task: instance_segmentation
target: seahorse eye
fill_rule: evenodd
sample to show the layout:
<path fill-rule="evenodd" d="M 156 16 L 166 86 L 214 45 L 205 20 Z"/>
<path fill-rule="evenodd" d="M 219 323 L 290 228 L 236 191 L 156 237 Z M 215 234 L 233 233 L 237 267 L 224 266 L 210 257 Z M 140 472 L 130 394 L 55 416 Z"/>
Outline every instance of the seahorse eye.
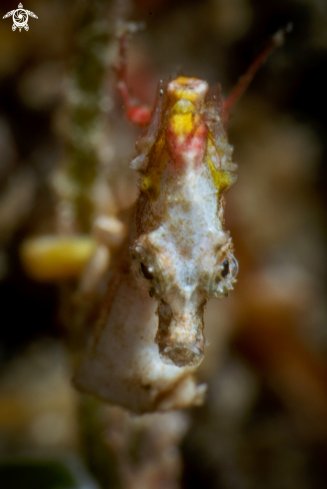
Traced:
<path fill-rule="evenodd" d="M 141 272 L 145 279 L 146 278 L 148 280 L 152 280 L 154 277 L 152 271 L 153 273 L 153 269 L 150 265 L 150 267 L 148 267 L 142 263 L 141 262 L 140 269 L 141 267 Z"/>
<path fill-rule="evenodd" d="M 222 264 L 222 268 L 221 277 L 224 278 L 228 275 L 230 270 L 229 269 L 229 263 L 228 259 L 225 259 Z"/>

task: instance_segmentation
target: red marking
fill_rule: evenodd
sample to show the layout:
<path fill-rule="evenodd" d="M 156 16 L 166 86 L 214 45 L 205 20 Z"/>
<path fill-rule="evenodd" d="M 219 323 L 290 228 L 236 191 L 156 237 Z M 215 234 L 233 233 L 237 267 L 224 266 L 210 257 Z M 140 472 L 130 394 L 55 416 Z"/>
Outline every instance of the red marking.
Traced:
<path fill-rule="evenodd" d="M 137 106 L 133 105 L 135 106 L 130 106 L 129 108 L 125 109 L 128 120 L 136 125 L 140 126 L 144 126 L 148 124 L 151 117 L 152 110 L 151 112 L 147 107 L 141 106 Z"/>
<path fill-rule="evenodd" d="M 133 123 L 140 126 L 144 126 L 148 124 L 151 118 L 152 110 L 149 106 L 134 102 L 128 87 L 127 80 L 127 59 L 126 55 L 128 36 L 128 28 L 118 36 L 119 50 L 118 65 L 116 69 L 118 77 L 118 89 L 125 105 L 125 112 L 128 119 Z M 222 117 L 224 125 L 227 124 L 230 112 L 240 98 L 248 87 L 254 76 L 260 67 L 266 60 L 276 47 L 281 45 L 284 40 L 284 34 L 291 31 L 292 26 L 288 25 L 286 28 L 279 31 L 273 36 L 271 40 L 252 63 L 244 75 L 239 80 L 229 96 L 223 103 L 222 108 Z M 178 143 L 178 147 L 181 147 L 181 151 L 187 150 Z"/>
<path fill-rule="evenodd" d="M 133 101 L 132 95 L 130 93 L 127 82 L 127 57 L 126 53 L 127 49 L 127 32 L 124 32 L 118 37 L 119 47 L 118 65 L 116 69 L 118 77 L 118 89 L 125 105 L 125 112 L 128 120 L 136 125 L 143 126 L 147 125 L 151 119 L 152 109 L 149 107 Z"/>

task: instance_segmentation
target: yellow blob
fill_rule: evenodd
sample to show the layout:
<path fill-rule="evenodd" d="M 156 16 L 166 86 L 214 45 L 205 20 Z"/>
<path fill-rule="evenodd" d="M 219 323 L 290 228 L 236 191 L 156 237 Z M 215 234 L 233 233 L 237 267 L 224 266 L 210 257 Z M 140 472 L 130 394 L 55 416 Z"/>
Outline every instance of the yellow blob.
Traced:
<path fill-rule="evenodd" d="M 175 103 L 171 110 L 171 116 L 169 122 L 169 126 L 171 131 L 178 137 L 186 136 L 191 133 L 194 129 L 195 122 L 194 117 L 195 107 L 190 101 L 186 100 L 180 100 L 176 103 Z"/>
<path fill-rule="evenodd" d="M 139 187 L 141 191 L 147 191 L 151 186 L 151 178 L 149 177 L 144 177 L 140 182 L 140 183 Z"/>
<path fill-rule="evenodd" d="M 171 117 L 169 126 L 170 128 L 177 137 L 185 136 L 189 134 L 193 131 L 194 127 L 194 123 L 192 114 L 178 114 L 180 115 L 175 115 Z"/>
<path fill-rule="evenodd" d="M 177 84 L 182 85 L 188 86 L 190 84 L 190 80 L 192 80 L 194 79 L 189 77 L 183 76 L 179 76 L 175 81 L 175 83 L 179 83 Z"/>
<path fill-rule="evenodd" d="M 186 114 L 193 113 L 196 109 L 194 104 L 188 100 L 183 99 L 178 101 L 174 104 L 174 105 L 171 110 L 171 114 L 173 115 L 178 114 Z"/>
<path fill-rule="evenodd" d="M 220 195 L 222 194 L 232 186 L 235 182 L 237 178 L 235 174 L 234 176 L 231 172 L 223 170 L 218 170 L 214 165 L 211 159 L 208 156 L 207 160 L 210 170 L 213 182 L 218 191 Z"/>
<path fill-rule="evenodd" d="M 213 182 L 219 193 L 220 196 L 227 190 L 236 182 L 237 176 L 231 172 L 224 170 L 217 169 L 208 153 L 206 158 L 211 174 Z M 212 142 L 210 137 L 208 140 L 208 149 L 216 148 Z"/>
<path fill-rule="evenodd" d="M 199 92 L 194 89 L 194 83 L 198 83 L 198 80 L 194 78 L 179 76 L 174 82 L 175 84 L 173 93 L 175 97 L 179 100 L 187 100 L 193 102 L 203 99 L 203 93 Z"/>
<path fill-rule="evenodd" d="M 79 276 L 87 262 L 95 251 L 96 246 L 95 242 L 91 237 L 85 236 L 45 236 L 28 239 L 22 245 L 20 251 L 20 255 L 22 263 L 27 274 L 36 280 L 44 282 L 50 282 Z"/>

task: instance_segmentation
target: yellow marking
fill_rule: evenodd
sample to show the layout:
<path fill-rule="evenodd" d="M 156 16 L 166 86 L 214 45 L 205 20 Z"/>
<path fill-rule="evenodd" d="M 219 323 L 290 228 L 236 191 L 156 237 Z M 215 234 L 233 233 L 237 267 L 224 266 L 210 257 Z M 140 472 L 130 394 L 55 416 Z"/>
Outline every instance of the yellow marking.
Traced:
<path fill-rule="evenodd" d="M 177 137 L 186 136 L 191 133 L 194 129 L 194 125 L 193 116 L 192 114 L 179 114 L 171 117 L 169 127 Z"/>
<path fill-rule="evenodd" d="M 169 122 L 169 127 L 172 132 L 178 137 L 182 137 L 188 135 L 194 131 L 195 125 L 200 116 L 194 117 L 194 113 L 196 110 L 194 104 L 187 100 L 180 100 L 175 103 L 170 112 L 171 116 Z"/>
<path fill-rule="evenodd" d="M 197 101 L 199 98 L 203 98 L 202 96 L 200 97 L 200 95 L 194 91 L 186 89 L 177 89 L 179 90 L 175 90 L 174 94 L 175 94 L 177 99 L 182 100 L 187 100 L 193 102 Z"/>
<path fill-rule="evenodd" d="M 203 99 L 203 94 L 199 93 L 195 90 L 192 87 L 192 83 L 194 79 L 195 78 L 186 77 L 180 76 L 182 77 L 178 77 L 175 81 L 176 86 L 174 91 L 173 92 L 174 96 L 179 100 L 187 100 L 193 102 L 194 102 L 200 99 Z"/>
<path fill-rule="evenodd" d="M 178 101 L 177 101 L 174 105 L 171 110 L 171 115 L 180 114 L 184 114 L 193 113 L 196 109 L 195 105 L 190 101 L 188 100 L 183 99 Z"/>
<path fill-rule="evenodd" d="M 191 77 L 180 76 L 174 81 L 180 85 L 185 85 L 187 86 L 191 83 L 189 82 L 195 79 Z"/>
<path fill-rule="evenodd" d="M 145 176 L 141 181 L 139 187 L 141 191 L 147 191 L 151 186 L 151 182 L 152 184 L 151 178 L 147 176 Z"/>
<path fill-rule="evenodd" d="M 213 182 L 219 193 L 219 196 L 223 194 L 227 190 L 236 182 L 237 176 L 230 172 L 229 171 L 217 169 L 214 164 L 208 153 L 207 152 L 206 160 L 208 164 L 211 174 Z M 208 139 L 208 147 L 216 146 L 212 142 L 210 137 Z"/>
<path fill-rule="evenodd" d="M 203 100 L 203 90 L 199 90 L 199 82 L 202 82 L 196 78 L 189 77 L 185 76 L 180 76 L 173 81 L 170 86 L 170 97 L 175 98 L 178 100 L 187 100 L 191 102 L 198 102 L 199 100 Z"/>
<path fill-rule="evenodd" d="M 166 134 L 166 129 L 164 126 L 161 130 L 149 156 L 149 162 L 146 173 L 140 183 L 140 190 L 147 193 L 151 200 L 155 200 L 159 194 L 162 174 L 169 158 L 169 153 L 167 149 Z M 180 138 L 189 134 L 194 130 L 194 125 L 199 116 L 194 117 L 194 113 L 196 110 L 195 106 L 188 100 L 179 100 L 173 106 L 169 114 L 167 123 L 174 136 L 172 137 Z"/>
<path fill-rule="evenodd" d="M 86 263 L 94 252 L 96 247 L 94 240 L 87 236 L 45 236 L 28 239 L 24 242 L 20 250 L 20 255 L 22 263 L 26 271 L 33 279 L 45 282 L 51 282 L 79 276 L 83 269 Z"/>

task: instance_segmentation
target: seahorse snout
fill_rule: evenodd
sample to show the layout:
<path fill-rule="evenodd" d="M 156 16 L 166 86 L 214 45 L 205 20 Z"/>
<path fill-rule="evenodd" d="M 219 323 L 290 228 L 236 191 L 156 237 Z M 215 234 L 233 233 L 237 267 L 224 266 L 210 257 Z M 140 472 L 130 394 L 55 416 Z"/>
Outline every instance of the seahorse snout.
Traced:
<path fill-rule="evenodd" d="M 196 366 L 202 361 L 204 353 L 203 318 L 203 306 L 194 311 L 185 310 L 181 312 L 174 311 L 167 303 L 161 302 L 158 308 L 159 326 L 156 338 L 156 343 L 158 344 L 160 357 L 165 364 L 173 364 L 179 367 L 192 366 Z"/>

